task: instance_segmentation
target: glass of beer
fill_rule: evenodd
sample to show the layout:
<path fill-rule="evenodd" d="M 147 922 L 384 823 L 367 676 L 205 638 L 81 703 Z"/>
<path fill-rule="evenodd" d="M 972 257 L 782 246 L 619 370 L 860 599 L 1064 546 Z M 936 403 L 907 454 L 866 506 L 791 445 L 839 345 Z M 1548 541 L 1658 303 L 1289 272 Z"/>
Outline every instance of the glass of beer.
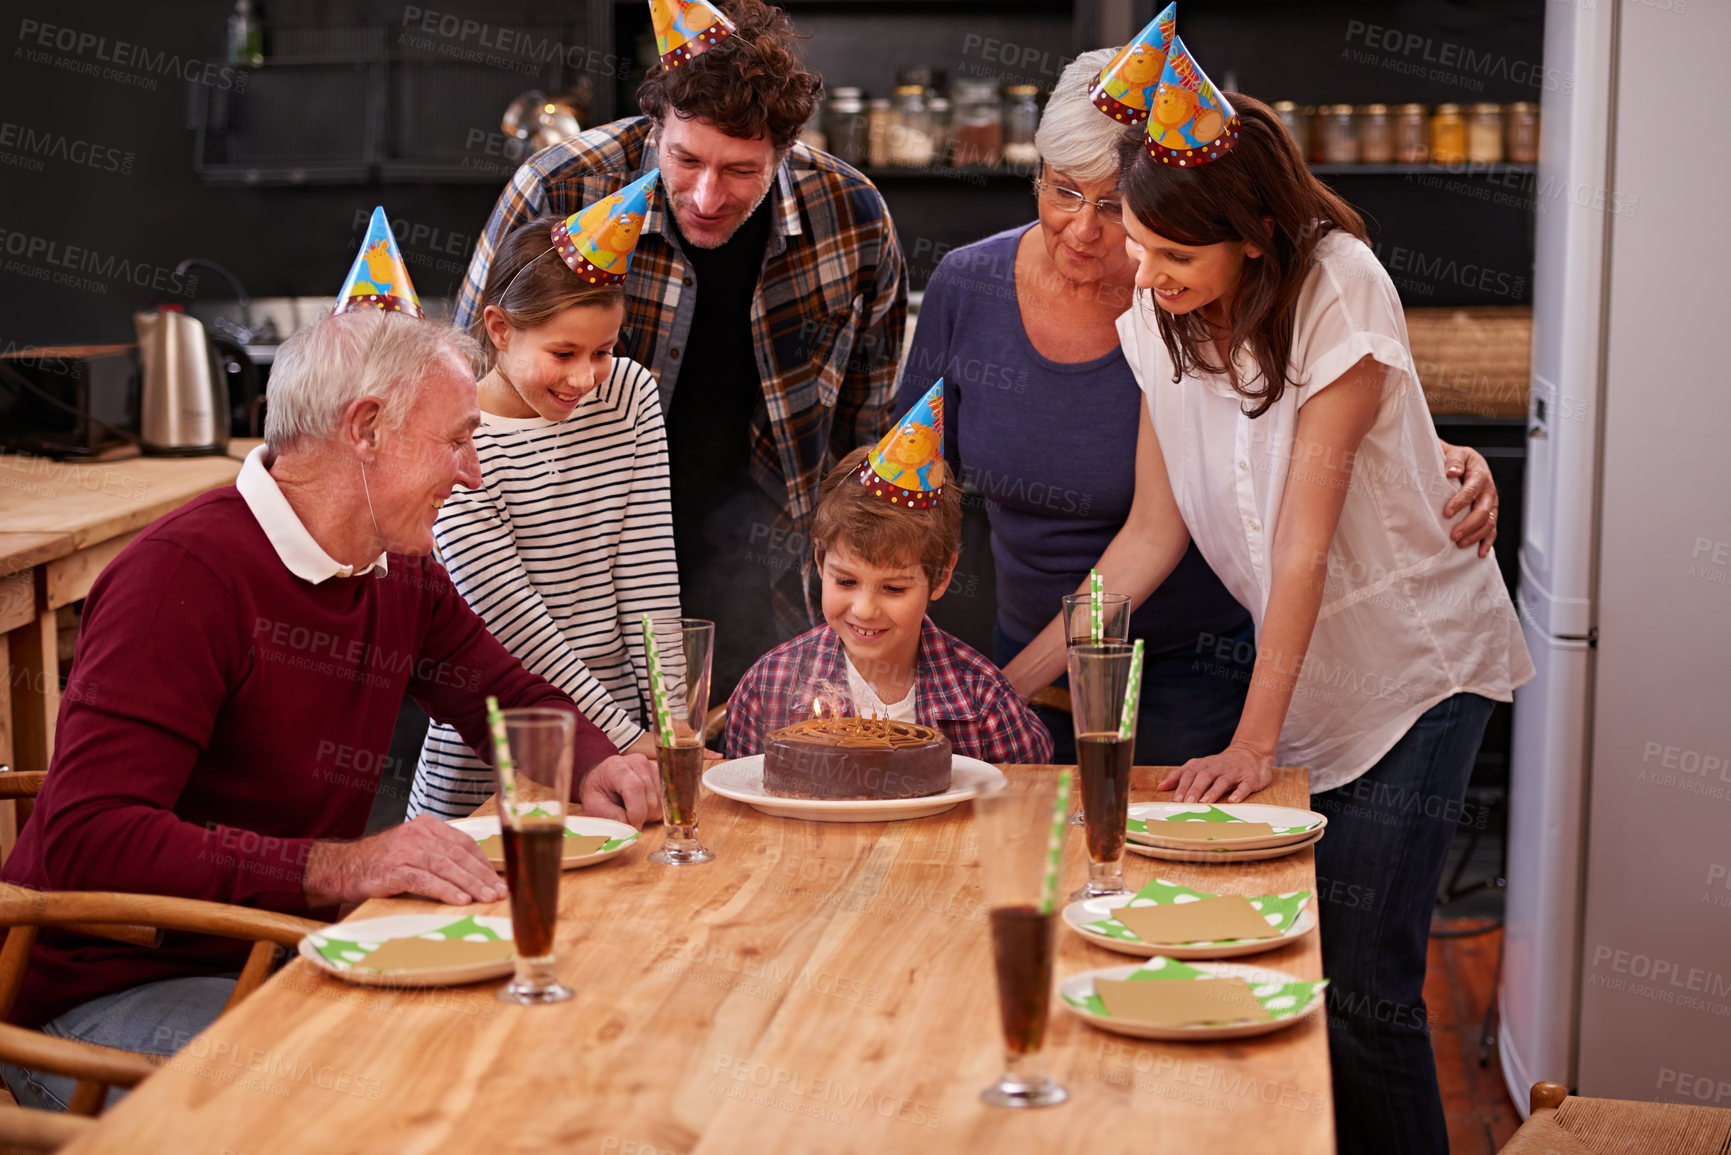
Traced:
<path fill-rule="evenodd" d="M 1096 643 L 1092 636 L 1090 595 L 1083 593 L 1066 595 L 1062 599 L 1066 641 L 1068 649 Z M 1130 597 L 1124 594 L 1102 593 L 1102 618 L 1101 643 L 1128 642 L 1131 612 Z M 1085 800 L 1083 807 L 1069 819 L 1072 825 L 1085 825 L 1086 805 Z"/>
<path fill-rule="evenodd" d="M 660 667 L 661 689 L 671 720 L 671 743 L 658 722 L 654 725 L 663 798 L 664 846 L 647 856 L 651 862 L 673 865 L 699 864 L 714 860 L 714 853 L 701 845 L 697 836 L 700 783 L 704 762 L 703 729 L 709 703 L 715 625 L 711 621 L 688 618 L 650 618 Z"/>
<path fill-rule="evenodd" d="M 1068 646 L 1092 644 L 1090 596 L 1085 593 L 1064 595 L 1062 599 L 1065 634 Z M 1128 640 L 1131 613 L 1130 596 L 1123 594 L 1103 593 L 1101 597 L 1102 605 L 1102 623 L 1101 642 L 1123 642 Z"/>
<path fill-rule="evenodd" d="M 572 775 L 575 714 L 555 708 L 524 708 L 502 710 L 509 761 L 496 756 L 495 776 L 499 791 L 499 813 L 516 953 L 514 979 L 497 993 L 500 1001 L 529 1005 L 559 1002 L 572 998 L 573 992 L 554 979 L 555 937 L 561 865 Z"/>
<path fill-rule="evenodd" d="M 1132 711 L 1128 737 L 1120 729 L 1126 698 L 1130 693 L 1133 646 L 1121 643 L 1072 645 L 1068 651 L 1068 673 L 1089 867 L 1088 882 L 1070 897 L 1074 900 L 1129 893 L 1122 871 L 1127 829 L 1129 792 L 1136 719 Z"/>
<path fill-rule="evenodd" d="M 983 890 L 989 913 L 999 1012 L 1005 1052 L 1005 1071 L 980 1096 L 988 1104 L 1016 1108 L 1050 1106 L 1066 1101 L 1069 1093 L 1046 1075 L 1039 1058 L 1049 1016 L 1055 947 L 1056 903 L 1047 906 L 1046 874 L 1053 831 L 1057 784 L 1056 774 L 1017 775 L 1011 782 L 988 789 L 973 798 Z"/>

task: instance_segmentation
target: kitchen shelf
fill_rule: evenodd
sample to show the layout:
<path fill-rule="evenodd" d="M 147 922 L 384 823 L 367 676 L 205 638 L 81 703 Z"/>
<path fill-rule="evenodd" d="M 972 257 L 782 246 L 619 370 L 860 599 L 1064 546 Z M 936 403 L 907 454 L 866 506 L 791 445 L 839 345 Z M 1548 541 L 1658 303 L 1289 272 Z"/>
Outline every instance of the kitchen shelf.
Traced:
<path fill-rule="evenodd" d="M 1471 177 L 1537 174 L 1536 164 L 1518 164 L 1512 163 L 1447 165 L 1425 164 L 1343 164 L 1313 163 L 1308 167 L 1317 175 L 1337 176 L 1341 175 L 1358 176 L 1419 175 Z"/>
<path fill-rule="evenodd" d="M 925 167 L 876 166 L 860 168 L 861 173 L 876 184 L 885 181 L 973 181 L 978 183 L 1008 181 L 1031 181 L 1036 171 L 1031 167 L 1026 169 L 998 166 L 934 166 Z"/>

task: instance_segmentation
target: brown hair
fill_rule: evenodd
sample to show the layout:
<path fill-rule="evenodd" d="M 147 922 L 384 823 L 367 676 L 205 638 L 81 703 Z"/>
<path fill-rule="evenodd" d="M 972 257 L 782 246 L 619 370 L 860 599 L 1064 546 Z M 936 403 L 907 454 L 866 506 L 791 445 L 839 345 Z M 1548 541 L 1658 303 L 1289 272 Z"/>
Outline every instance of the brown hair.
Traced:
<path fill-rule="evenodd" d="M 905 509 L 873 495 L 855 477 L 871 447 L 863 447 L 852 452 L 825 477 L 813 521 L 812 534 L 819 566 L 830 548 L 840 542 L 871 564 L 888 567 L 915 561 L 926 574 L 933 597 L 942 592 L 936 585 L 959 552 L 963 503 L 957 479 L 947 475 L 938 503 L 926 509 Z"/>
<path fill-rule="evenodd" d="M 661 122 L 670 110 L 681 117 L 702 119 L 729 136 L 749 140 L 767 136 L 778 155 L 790 148 L 815 109 L 822 87 L 822 79 L 806 70 L 789 43 L 798 37 L 784 12 L 759 0 L 734 0 L 721 6 L 737 26 L 737 31 L 680 66 L 669 68 L 658 62 L 649 69 L 636 94 L 641 111 Z"/>
<path fill-rule="evenodd" d="M 512 229 L 494 250 L 482 295 L 469 331 L 481 346 L 482 373 L 492 369 L 497 352 L 485 327 L 485 307 L 493 304 L 501 309 L 512 328 L 523 329 L 540 325 L 568 308 L 581 306 L 602 307 L 623 305 L 624 295 L 621 284 L 594 285 L 580 278 L 553 249 L 551 230 L 562 218 L 547 216 L 534 218 Z"/>
<path fill-rule="evenodd" d="M 1285 392 L 1297 301 L 1312 264 L 1315 247 L 1330 230 L 1341 229 L 1368 243 L 1361 216 L 1315 177 L 1278 117 L 1261 101 L 1235 92 L 1228 95 L 1241 120 L 1238 143 L 1220 159 L 1191 169 L 1165 165 L 1150 157 L 1140 134 L 1127 138 L 1120 153 L 1124 163 L 1120 182 L 1126 206 L 1144 227 L 1180 245 L 1200 246 L 1226 242 L 1252 242 L 1264 251 L 1260 258 L 1247 260 L 1232 299 L 1227 366 L 1216 365 L 1213 342 L 1220 334 L 1197 313 L 1173 315 L 1153 305 L 1160 331 L 1175 368 L 1174 383 L 1186 372 L 1225 373 L 1241 348 L 1248 346 L 1259 368 L 1260 389 L 1231 375 L 1232 388 L 1254 407 L 1244 410 L 1253 419 L 1268 410 Z"/>

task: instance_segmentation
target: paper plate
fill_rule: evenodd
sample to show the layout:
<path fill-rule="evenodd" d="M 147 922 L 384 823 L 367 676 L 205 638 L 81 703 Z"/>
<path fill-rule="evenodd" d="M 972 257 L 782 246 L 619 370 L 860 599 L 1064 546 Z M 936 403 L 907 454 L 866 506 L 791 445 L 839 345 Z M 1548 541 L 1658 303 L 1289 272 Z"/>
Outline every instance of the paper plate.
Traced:
<path fill-rule="evenodd" d="M 939 814 L 972 797 L 983 788 L 1006 781 L 1002 773 L 989 763 L 958 755 L 952 755 L 952 789 L 938 794 L 906 799 L 837 801 L 785 798 L 768 794 L 763 787 L 763 755 L 754 755 L 717 764 L 706 771 L 702 782 L 714 793 L 747 804 L 770 816 L 836 822 L 874 822 L 912 819 Z"/>
<path fill-rule="evenodd" d="M 329 974 L 357 984 L 387 987 L 415 987 L 457 985 L 498 978 L 514 973 L 513 955 L 482 961 L 380 969 L 368 966 L 367 958 L 392 940 L 439 939 L 472 942 L 512 941 L 511 918 L 464 914 L 449 906 L 439 913 L 397 915 L 335 924 L 303 937 L 298 946 L 300 955 Z"/>
<path fill-rule="evenodd" d="M 1274 899 L 1273 906 L 1258 905 L 1258 911 L 1283 933 L 1266 939 L 1176 943 L 1150 943 L 1139 938 L 1112 918 L 1114 910 L 1127 905 L 1149 906 L 1162 904 L 1140 896 L 1150 888 L 1146 887 L 1139 894 L 1107 896 L 1070 903 L 1062 912 L 1063 922 L 1084 939 L 1120 953 L 1148 957 L 1159 955 L 1180 959 L 1212 959 L 1238 957 L 1279 949 L 1315 929 L 1318 921 L 1309 891 L 1297 891 L 1283 896 L 1252 896 L 1253 905 L 1265 899 Z M 1211 896 L 1156 879 L 1152 882 L 1184 895 Z"/>
<path fill-rule="evenodd" d="M 608 836 L 608 841 L 598 850 L 586 855 L 567 855 L 562 858 L 561 869 L 570 869 L 589 866 L 616 856 L 638 839 L 640 832 L 624 823 L 606 819 L 573 815 L 566 818 L 568 837 L 587 836 Z M 499 818 L 495 815 L 453 820 L 449 822 L 452 827 L 473 837 L 478 843 L 500 833 Z M 487 856 L 496 870 L 504 871 L 505 863 L 501 852 L 499 857 Z"/>
<path fill-rule="evenodd" d="M 1148 829 L 1148 825 L 1192 815 L 1187 821 L 1213 823 L 1220 827 L 1219 836 L 1208 840 L 1205 847 L 1241 850 L 1259 849 L 1293 844 L 1326 827 L 1327 817 L 1314 811 L 1260 804 L 1226 804 L 1151 802 L 1130 805 L 1128 839 L 1141 844 L 1193 849 L 1202 848 L 1198 841 L 1166 837 Z M 1248 837 L 1232 837 L 1229 827 L 1240 822 L 1266 823 L 1274 829 L 1271 835 Z"/>
<path fill-rule="evenodd" d="M 1204 1041 L 1238 1039 L 1270 1033 L 1295 1024 L 1322 1006 L 1328 980 L 1305 981 L 1280 971 L 1235 963 L 1186 963 L 1158 955 L 1145 963 L 1096 969 L 1069 976 L 1059 983 L 1059 1003 L 1074 1015 L 1101 1029 L 1137 1038 L 1174 1041 Z M 1251 985 L 1255 997 L 1274 1017 L 1270 1021 L 1219 1026 L 1168 1027 L 1115 1019 L 1105 1014 L 1094 989 L 1094 979 L 1123 980 L 1140 971 L 1166 971 L 1177 967 L 1182 977 L 1146 981 L 1206 981 L 1206 976 L 1243 979 Z"/>
<path fill-rule="evenodd" d="M 1297 841 L 1275 846 L 1252 849 L 1241 849 L 1201 847 L 1193 843 L 1186 848 L 1159 846 L 1127 841 L 1126 850 L 1137 854 L 1158 859 L 1193 864 L 1224 864 L 1266 860 L 1281 857 L 1312 846 L 1322 838 L 1323 830 L 1317 830 Z"/>

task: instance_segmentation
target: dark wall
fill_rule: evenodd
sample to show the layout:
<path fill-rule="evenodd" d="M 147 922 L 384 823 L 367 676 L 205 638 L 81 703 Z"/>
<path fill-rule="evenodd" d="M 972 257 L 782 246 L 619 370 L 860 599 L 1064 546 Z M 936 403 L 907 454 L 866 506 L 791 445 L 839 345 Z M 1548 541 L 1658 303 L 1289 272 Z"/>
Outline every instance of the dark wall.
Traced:
<path fill-rule="evenodd" d="M 488 76 L 486 100 L 463 101 L 480 84 L 452 81 L 453 98 L 431 133 L 450 155 L 476 163 L 464 182 L 423 181 L 290 187 L 213 186 L 194 172 L 188 102 L 234 86 L 238 74 L 189 62 L 222 59 L 229 2 L 216 0 L 147 5 L 104 0 L 74 5 L 22 0 L 7 24 L 13 44 L 0 80 L 0 345 L 130 340 L 132 311 L 190 294 L 230 296 L 227 287 L 171 277 L 178 260 L 198 254 L 233 268 L 254 296 L 334 294 L 360 241 L 365 216 L 376 203 L 409 229 L 404 253 L 423 297 L 451 295 L 510 166 L 497 152 L 498 75 Z M 1540 70 L 1543 0 L 1332 4 L 1185 1 L 1181 32 L 1214 79 L 1271 99 L 1318 101 L 1537 99 L 1539 84 L 1567 82 Z M 1092 0 L 997 3 L 791 0 L 789 10 L 810 39 L 806 56 L 831 84 L 857 83 L 884 93 L 900 64 L 916 63 L 1049 84 L 1093 25 Z M 1386 263 L 1406 266 L 1402 293 L 1412 304 L 1523 303 L 1530 300 L 1531 178 L 1343 176 L 1329 179 L 1368 214 Z M 583 4 L 263 0 L 267 27 L 381 28 L 392 43 L 412 32 L 448 54 L 477 47 L 473 32 L 420 32 L 428 13 L 491 25 L 565 21 L 580 29 L 620 26 L 603 41 L 613 57 L 632 55 L 643 15 L 637 2 L 582 14 Z M 899 176 L 882 180 L 920 285 L 944 249 L 1032 216 L 1032 199 L 1024 182 Z M 612 81 L 617 65 L 577 52 L 577 66 L 599 79 L 604 104 L 630 85 Z M 309 99 L 304 121 L 323 128 L 316 101 Z M 506 52 L 494 71 L 523 65 Z"/>

